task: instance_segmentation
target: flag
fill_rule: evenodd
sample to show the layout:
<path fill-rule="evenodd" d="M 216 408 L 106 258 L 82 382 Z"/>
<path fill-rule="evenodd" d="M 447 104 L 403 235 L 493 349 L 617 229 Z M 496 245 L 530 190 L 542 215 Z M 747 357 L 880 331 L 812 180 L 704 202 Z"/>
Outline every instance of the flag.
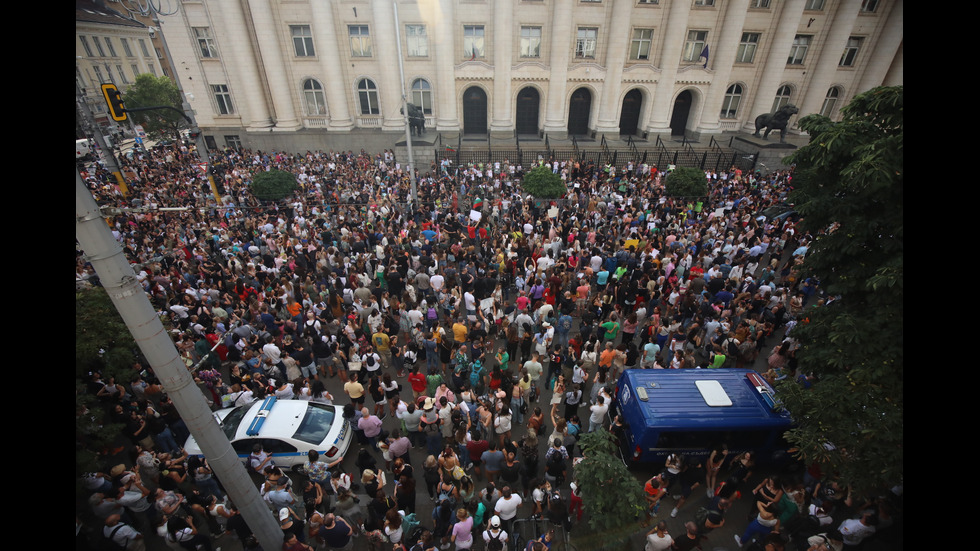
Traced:
<path fill-rule="evenodd" d="M 472 56 L 470 60 L 471 61 L 475 60 L 476 53 L 475 50 L 475 45 L 472 49 Z"/>
<path fill-rule="evenodd" d="M 707 44 L 706 44 L 703 49 L 700 55 L 701 58 L 702 56 L 705 60 L 703 67 L 704 68 L 706 68 L 708 62 L 709 54 L 709 48 Z"/>
<path fill-rule="evenodd" d="M 446 150 L 446 151 L 453 152 L 455 152 L 455 149 L 452 147 L 448 145 L 445 146 Z"/>

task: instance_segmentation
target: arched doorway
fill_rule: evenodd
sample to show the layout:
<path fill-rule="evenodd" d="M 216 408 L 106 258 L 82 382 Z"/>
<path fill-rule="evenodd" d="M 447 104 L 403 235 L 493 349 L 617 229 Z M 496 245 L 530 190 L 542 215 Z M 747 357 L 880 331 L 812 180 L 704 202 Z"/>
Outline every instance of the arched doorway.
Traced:
<path fill-rule="evenodd" d="M 540 97 L 539 92 L 533 87 L 529 86 L 522 89 L 519 93 L 517 98 L 515 126 L 517 134 L 538 134 L 538 128 Z"/>
<path fill-rule="evenodd" d="M 483 89 L 477 86 L 473 86 L 465 90 L 463 97 L 463 112 L 464 134 L 486 134 L 487 130 L 487 96 Z"/>
<path fill-rule="evenodd" d="M 584 87 L 575 90 L 571 97 L 569 108 L 568 127 L 568 135 L 583 135 L 588 134 L 589 129 L 588 125 L 590 116 L 592 98 L 589 89 Z"/>
<path fill-rule="evenodd" d="M 639 120 L 642 104 L 642 94 L 639 89 L 632 89 L 624 96 L 620 119 L 620 135 L 636 135 L 638 130 Z"/>
<path fill-rule="evenodd" d="M 690 90 L 685 90 L 680 93 L 675 101 L 670 123 L 671 133 L 672 136 L 684 136 L 693 99 Z"/>

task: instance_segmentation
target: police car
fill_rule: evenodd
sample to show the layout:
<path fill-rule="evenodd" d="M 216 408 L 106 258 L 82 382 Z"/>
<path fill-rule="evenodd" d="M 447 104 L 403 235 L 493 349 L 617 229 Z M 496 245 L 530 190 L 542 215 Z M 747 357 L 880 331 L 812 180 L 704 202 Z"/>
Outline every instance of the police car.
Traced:
<path fill-rule="evenodd" d="M 328 462 L 345 456 L 353 438 L 352 429 L 342 415 L 343 409 L 338 406 L 302 400 L 277 400 L 274 396 L 244 405 L 215 412 L 215 417 L 238 456 L 243 462 L 247 461 L 255 444 L 261 444 L 264 451 L 272 455 L 275 465 L 301 472 L 311 449 L 325 455 Z M 190 455 L 202 456 L 202 452 L 192 435 L 185 444 L 185 451 Z"/>

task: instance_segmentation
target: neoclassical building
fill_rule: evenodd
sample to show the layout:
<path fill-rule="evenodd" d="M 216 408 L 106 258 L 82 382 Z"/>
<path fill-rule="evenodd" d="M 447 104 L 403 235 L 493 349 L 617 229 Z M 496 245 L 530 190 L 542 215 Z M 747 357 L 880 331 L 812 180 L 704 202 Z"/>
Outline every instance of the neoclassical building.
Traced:
<path fill-rule="evenodd" d="M 754 129 L 754 118 L 789 102 L 798 106 L 801 114 L 822 113 L 835 119 L 852 96 L 876 86 L 903 84 L 903 0 L 183 0 L 177 13 L 163 18 L 162 25 L 179 78 L 211 145 L 236 145 L 252 133 L 309 135 L 367 129 L 404 134 L 404 122 L 400 110 L 403 85 L 409 100 L 423 108 L 431 131 L 469 135 L 512 134 L 593 135 L 711 134 Z M 399 72 L 399 55 L 404 66 L 404 83 Z"/>

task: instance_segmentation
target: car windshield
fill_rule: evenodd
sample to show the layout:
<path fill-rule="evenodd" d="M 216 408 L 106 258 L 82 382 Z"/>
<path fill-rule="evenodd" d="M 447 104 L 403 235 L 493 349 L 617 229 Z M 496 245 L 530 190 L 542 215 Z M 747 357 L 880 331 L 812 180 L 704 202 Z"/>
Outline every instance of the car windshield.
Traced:
<path fill-rule="evenodd" d="M 234 408 L 224 419 L 221 425 L 222 429 L 229 440 L 233 440 L 236 437 L 238 428 L 243 418 L 248 412 L 250 409 L 250 405 L 245 405 Z"/>
<path fill-rule="evenodd" d="M 335 410 L 334 406 L 310 402 L 306 414 L 292 438 L 315 445 L 319 445 L 325 439 L 331 428 L 335 418 Z"/>

